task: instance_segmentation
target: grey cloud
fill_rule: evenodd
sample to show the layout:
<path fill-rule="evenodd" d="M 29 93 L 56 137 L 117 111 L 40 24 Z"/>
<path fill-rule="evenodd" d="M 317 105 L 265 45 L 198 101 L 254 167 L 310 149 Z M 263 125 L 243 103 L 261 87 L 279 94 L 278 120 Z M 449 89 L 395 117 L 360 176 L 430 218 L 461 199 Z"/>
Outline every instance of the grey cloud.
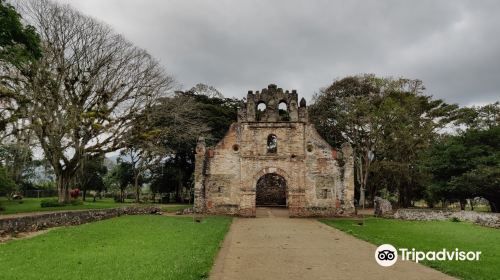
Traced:
<path fill-rule="evenodd" d="M 217 87 L 227 96 L 243 97 L 248 89 L 257 90 L 273 82 L 286 89 L 296 89 L 308 99 L 320 88 L 343 76 L 367 72 L 382 75 L 402 76 L 422 79 L 428 88 L 428 93 L 452 103 L 466 105 L 492 102 L 500 99 L 500 16 L 500 1 L 302 1 L 280 0 L 267 1 L 241 0 L 237 1 L 179 0 L 105 0 L 57 0 L 69 3 L 83 12 L 109 24 L 120 33 L 158 58 L 186 89 L 200 81 Z"/>

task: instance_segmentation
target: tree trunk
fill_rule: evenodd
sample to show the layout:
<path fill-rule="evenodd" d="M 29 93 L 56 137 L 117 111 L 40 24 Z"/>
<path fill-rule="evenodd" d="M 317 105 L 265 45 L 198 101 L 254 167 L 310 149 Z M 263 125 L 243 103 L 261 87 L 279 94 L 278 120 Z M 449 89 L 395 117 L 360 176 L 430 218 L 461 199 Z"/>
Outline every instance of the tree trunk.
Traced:
<path fill-rule="evenodd" d="M 86 187 L 83 191 L 82 198 L 83 201 L 86 201 L 86 196 L 87 190 Z"/>
<path fill-rule="evenodd" d="M 473 200 L 475 199 L 469 199 L 469 203 L 471 208 L 471 211 L 474 211 L 474 204 Z"/>
<path fill-rule="evenodd" d="M 139 175 L 136 175 L 134 181 L 134 185 L 136 192 L 136 198 L 135 202 L 138 203 L 140 202 L 140 188 L 138 183 L 139 177 Z"/>
<path fill-rule="evenodd" d="M 179 187 L 180 189 L 179 185 L 181 184 L 177 184 L 176 186 L 175 193 L 175 200 L 176 202 L 180 202 L 180 194 Z"/>
<path fill-rule="evenodd" d="M 360 196 L 359 203 L 363 210 L 365 207 L 365 188 L 362 186 L 360 186 Z"/>
<path fill-rule="evenodd" d="M 465 209 L 466 203 L 466 199 L 461 198 L 459 201 L 460 207 L 460 208 L 463 212 Z"/>
<path fill-rule="evenodd" d="M 68 184 L 69 182 L 69 176 L 63 172 L 60 172 L 56 173 L 57 186 L 58 190 L 58 201 L 62 203 L 67 203 L 70 201 Z"/>

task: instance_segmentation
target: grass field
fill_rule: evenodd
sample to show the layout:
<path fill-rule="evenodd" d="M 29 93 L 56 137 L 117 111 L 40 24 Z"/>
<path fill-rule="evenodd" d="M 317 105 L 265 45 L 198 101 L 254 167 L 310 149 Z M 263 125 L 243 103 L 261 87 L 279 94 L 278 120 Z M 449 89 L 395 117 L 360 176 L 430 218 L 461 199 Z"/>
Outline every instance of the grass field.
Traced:
<path fill-rule="evenodd" d="M 480 261 L 423 261 L 424 264 L 451 275 L 466 279 L 494 279 L 500 276 L 500 230 L 483 227 L 464 222 L 438 221 L 408 221 L 373 218 L 367 218 L 362 226 L 356 221 L 344 219 L 328 220 L 320 220 L 325 223 L 376 245 L 391 244 L 398 248 L 414 248 L 421 251 L 441 250 L 445 248 L 449 250 L 459 249 L 465 251 L 482 251 Z"/>
<path fill-rule="evenodd" d="M 49 198 L 24 198 L 22 203 L 13 200 L 9 201 L 4 197 L 0 197 L 0 205 L 6 209 L 0 212 L 0 215 L 5 214 L 10 214 L 30 212 L 51 211 L 71 210 L 86 209 L 95 209 L 112 208 L 130 206 L 137 205 L 132 202 L 134 200 L 127 200 L 126 203 L 117 203 L 111 198 L 105 198 L 92 203 L 92 199 L 89 199 L 81 205 L 70 205 L 62 207 L 52 207 L 42 208 L 40 205 L 41 200 L 47 199 Z M 191 206 L 192 205 L 166 204 L 151 204 L 161 208 L 167 212 L 174 212 Z M 146 205 L 145 203 L 140 205 Z"/>
<path fill-rule="evenodd" d="M 205 279 L 209 272 L 215 256 L 231 222 L 231 217 L 209 217 L 196 224 L 191 218 L 156 216 L 125 216 L 73 227 L 59 228 L 29 239 L 11 241 L 0 245 L 0 279 L 7 279 L 163 279 Z"/>

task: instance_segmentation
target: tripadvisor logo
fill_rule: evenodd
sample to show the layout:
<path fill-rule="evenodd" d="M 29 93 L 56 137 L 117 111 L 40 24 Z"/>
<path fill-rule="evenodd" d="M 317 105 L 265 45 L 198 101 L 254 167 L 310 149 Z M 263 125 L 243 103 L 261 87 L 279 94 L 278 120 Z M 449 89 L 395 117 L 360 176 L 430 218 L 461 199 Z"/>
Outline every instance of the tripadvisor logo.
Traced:
<path fill-rule="evenodd" d="M 462 251 L 457 248 L 454 250 L 443 249 L 439 251 L 418 251 L 413 248 L 411 250 L 406 248 L 399 248 L 399 251 L 393 246 L 389 244 L 383 244 L 378 247 L 375 252 L 375 260 L 380 265 L 386 267 L 394 265 L 398 259 L 398 251 L 402 261 L 413 261 L 417 263 L 424 260 L 433 261 L 479 261 L 481 253 L 481 251 Z"/>

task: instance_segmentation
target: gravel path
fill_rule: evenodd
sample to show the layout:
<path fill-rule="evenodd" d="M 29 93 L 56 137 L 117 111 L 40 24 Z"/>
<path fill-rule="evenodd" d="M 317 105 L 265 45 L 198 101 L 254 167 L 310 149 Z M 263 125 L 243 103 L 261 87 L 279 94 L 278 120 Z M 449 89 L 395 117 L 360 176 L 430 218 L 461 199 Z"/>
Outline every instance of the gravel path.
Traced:
<path fill-rule="evenodd" d="M 257 212 L 257 218 L 236 218 L 233 223 L 216 260 L 210 278 L 214 280 L 223 279 L 274 279 L 374 279 L 427 279 L 454 279 L 444 274 L 419 264 L 405 261 L 398 261 L 394 266 L 386 268 L 380 266 L 375 262 L 374 255 L 376 246 L 351 236 L 321 223 L 313 219 L 289 219 L 287 209 L 259 208 Z"/>

